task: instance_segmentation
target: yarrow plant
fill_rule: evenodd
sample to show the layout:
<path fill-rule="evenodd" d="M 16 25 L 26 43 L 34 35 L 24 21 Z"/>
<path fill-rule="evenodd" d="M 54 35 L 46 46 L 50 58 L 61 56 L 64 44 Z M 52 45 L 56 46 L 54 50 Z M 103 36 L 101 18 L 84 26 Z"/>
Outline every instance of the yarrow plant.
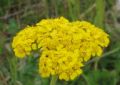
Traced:
<path fill-rule="evenodd" d="M 36 24 L 35 26 L 28 26 L 26 27 L 18 33 L 17 34 L 13 39 L 12 46 L 16 56 L 20 58 L 23 58 L 30 55 L 33 51 L 37 50 L 41 53 L 39 59 L 39 72 L 42 77 L 59 76 L 57 77 L 61 80 L 66 80 L 66 81 L 75 79 L 75 78 L 81 74 L 82 74 L 82 68 L 87 61 L 91 59 L 91 57 L 97 56 L 97 57 L 101 56 L 103 52 L 103 48 L 108 46 L 109 42 L 109 35 L 104 32 L 103 30 L 88 22 L 84 21 L 77 21 L 71 22 L 64 18 L 65 17 L 59 17 L 61 18 L 51 19 L 44 19 Z"/>

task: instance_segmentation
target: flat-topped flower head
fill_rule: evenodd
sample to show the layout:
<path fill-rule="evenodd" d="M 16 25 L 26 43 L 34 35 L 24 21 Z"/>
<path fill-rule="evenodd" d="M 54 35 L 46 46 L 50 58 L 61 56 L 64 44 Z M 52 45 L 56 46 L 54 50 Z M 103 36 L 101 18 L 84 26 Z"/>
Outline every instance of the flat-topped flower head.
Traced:
<path fill-rule="evenodd" d="M 75 79 L 78 76 L 82 73 L 82 67 L 85 65 L 83 64 L 92 58 L 90 57 L 97 56 L 101 56 L 103 52 L 103 48 L 108 46 L 109 42 L 109 35 L 106 33 L 101 29 L 88 22 L 84 21 L 77 21 L 71 22 L 64 18 L 65 17 L 59 17 L 61 18 L 49 19 L 45 19 L 39 22 L 34 26 L 28 26 L 17 34 L 13 39 L 12 47 L 13 47 L 15 54 L 17 57 L 24 58 L 25 56 L 29 56 L 32 51 L 36 50 L 40 50 L 41 53 L 39 61 L 39 72 L 42 77 L 49 77 L 52 75 L 56 75 L 60 78 L 59 79 L 67 80 L 66 81 Z"/>

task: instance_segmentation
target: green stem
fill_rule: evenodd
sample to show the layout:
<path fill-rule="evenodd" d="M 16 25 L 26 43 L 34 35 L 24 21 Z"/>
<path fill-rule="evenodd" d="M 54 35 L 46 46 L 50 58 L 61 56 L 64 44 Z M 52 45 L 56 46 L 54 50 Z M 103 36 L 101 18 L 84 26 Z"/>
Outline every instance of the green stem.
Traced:
<path fill-rule="evenodd" d="M 57 76 L 52 76 L 50 83 L 50 85 L 56 85 L 57 80 Z"/>
<path fill-rule="evenodd" d="M 100 59 L 101 58 L 97 58 L 94 64 L 94 70 L 97 70 L 98 68 L 98 63 Z"/>
<path fill-rule="evenodd" d="M 66 81 L 65 80 L 63 85 L 68 85 L 68 82 Z"/>
<path fill-rule="evenodd" d="M 104 18 L 105 10 L 105 0 L 95 0 L 96 4 L 96 11 L 95 24 L 98 26 L 103 28 L 104 26 L 104 20 L 105 16 Z"/>
<path fill-rule="evenodd" d="M 86 84 L 84 85 L 90 85 L 89 80 L 88 82 L 88 77 L 85 75 L 83 74 L 81 75 L 84 80 Z"/>

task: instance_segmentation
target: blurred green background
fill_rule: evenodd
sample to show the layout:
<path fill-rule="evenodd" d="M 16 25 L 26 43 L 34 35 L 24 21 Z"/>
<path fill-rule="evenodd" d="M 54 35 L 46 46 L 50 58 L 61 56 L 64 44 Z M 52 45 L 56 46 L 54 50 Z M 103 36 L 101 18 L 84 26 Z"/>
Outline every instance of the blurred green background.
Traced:
<path fill-rule="evenodd" d="M 50 79 L 51 78 L 48 78 L 44 79 L 39 76 L 38 71 L 38 66 L 37 62 L 38 62 L 36 58 L 31 57 L 27 59 L 18 59 L 15 57 L 13 52 L 11 48 L 11 44 L 13 36 L 15 36 L 17 32 L 23 28 L 28 25 L 33 25 L 37 22 L 44 18 L 52 18 L 56 17 L 63 16 L 67 18 L 71 21 L 78 20 L 85 20 L 90 22 L 94 24 L 99 27 L 103 28 L 110 36 L 110 41 L 111 41 L 109 46 L 104 52 L 101 58 L 99 59 L 95 58 L 89 61 L 83 69 L 84 69 L 84 73 L 73 81 L 71 81 L 67 82 L 58 80 L 56 85 L 120 85 L 120 0 L 0 0 L 0 85 L 49 85 Z"/>

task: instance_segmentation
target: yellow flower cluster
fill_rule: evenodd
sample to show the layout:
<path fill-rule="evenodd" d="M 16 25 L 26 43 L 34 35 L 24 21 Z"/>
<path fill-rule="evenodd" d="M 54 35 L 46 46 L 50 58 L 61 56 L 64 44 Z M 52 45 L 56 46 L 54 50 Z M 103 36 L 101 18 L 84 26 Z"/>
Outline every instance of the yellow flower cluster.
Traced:
<path fill-rule="evenodd" d="M 14 37 L 12 45 L 13 48 L 16 56 L 22 58 L 30 54 L 32 51 L 37 50 L 39 49 L 41 53 L 39 61 L 39 73 L 40 73 L 42 77 L 48 77 L 52 75 L 56 75 L 61 79 L 68 81 L 68 80 L 72 80 L 82 73 L 82 69 L 80 69 L 84 66 L 84 62 L 86 62 L 93 56 L 101 56 L 101 55 L 103 51 L 103 47 L 107 47 L 109 43 L 109 41 L 108 34 L 107 34 L 101 29 L 93 25 L 88 22 L 84 21 L 80 21 L 70 22 L 66 19 L 62 17 L 54 19 L 46 19 L 41 21 L 34 26 L 28 26 L 23 30 L 21 31 Z"/>
<path fill-rule="evenodd" d="M 18 57 L 22 58 L 26 56 L 26 55 L 30 55 L 30 54 L 32 50 L 36 50 L 37 48 L 36 39 L 35 35 L 36 37 L 36 31 L 37 29 L 33 27 L 28 27 L 30 26 L 27 27 L 18 33 L 17 36 L 15 36 L 12 43 L 12 47 L 14 48 L 15 55 Z"/>

